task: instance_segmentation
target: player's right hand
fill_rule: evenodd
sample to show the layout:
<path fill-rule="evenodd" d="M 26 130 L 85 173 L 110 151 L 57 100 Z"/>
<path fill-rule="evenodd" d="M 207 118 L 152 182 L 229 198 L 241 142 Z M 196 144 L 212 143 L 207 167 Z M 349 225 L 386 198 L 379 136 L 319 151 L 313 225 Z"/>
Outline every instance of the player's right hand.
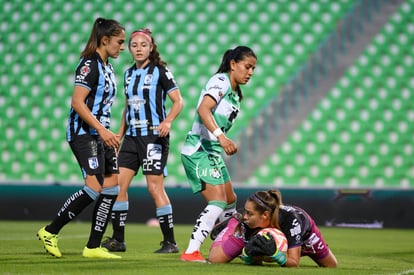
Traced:
<path fill-rule="evenodd" d="M 224 134 L 221 135 L 217 137 L 219 138 L 217 138 L 220 144 L 227 155 L 232 155 L 236 153 L 238 149 L 237 150 L 237 146 L 231 139 L 227 138 Z"/>
<path fill-rule="evenodd" d="M 280 252 L 282 251 L 277 250 L 277 252 L 273 255 L 269 257 L 272 261 L 277 263 L 281 266 L 284 266 L 286 264 L 287 260 L 287 258 L 286 253 Z"/>
<path fill-rule="evenodd" d="M 120 141 L 120 136 L 117 134 L 115 134 L 109 130 L 105 128 L 102 128 L 104 129 L 98 131 L 100 137 L 107 146 L 110 147 L 115 148 L 113 149 L 118 150 L 121 140 Z"/>

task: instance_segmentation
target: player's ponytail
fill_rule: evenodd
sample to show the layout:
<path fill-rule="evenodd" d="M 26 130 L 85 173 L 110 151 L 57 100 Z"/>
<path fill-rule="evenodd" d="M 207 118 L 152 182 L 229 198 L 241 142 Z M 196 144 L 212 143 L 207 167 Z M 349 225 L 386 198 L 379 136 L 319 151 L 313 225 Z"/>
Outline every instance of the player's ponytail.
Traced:
<path fill-rule="evenodd" d="M 257 58 L 253 50 L 246 46 L 238 46 L 235 48 L 226 50 L 222 57 L 222 60 L 220 65 L 216 73 L 229 73 L 231 70 L 230 64 L 233 59 L 236 63 L 246 58 L 247 57 L 251 56 L 257 59 Z M 242 91 L 239 85 L 236 88 L 240 101 L 244 98 L 243 97 Z"/>
<path fill-rule="evenodd" d="M 95 20 L 90 36 L 86 45 L 84 49 L 81 54 L 81 57 L 92 57 L 95 53 L 97 49 L 101 44 L 103 37 L 107 37 L 116 36 L 126 29 L 117 21 L 112 19 L 107 19 L 99 17 Z"/>

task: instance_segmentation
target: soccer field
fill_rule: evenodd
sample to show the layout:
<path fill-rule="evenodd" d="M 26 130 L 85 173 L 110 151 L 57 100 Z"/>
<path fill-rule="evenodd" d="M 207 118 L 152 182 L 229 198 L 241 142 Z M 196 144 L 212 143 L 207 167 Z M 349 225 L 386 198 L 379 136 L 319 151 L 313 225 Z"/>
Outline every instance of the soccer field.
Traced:
<path fill-rule="evenodd" d="M 330 228 L 321 227 L 322 232 L 339 262 L 339 269 L 329 269 L 318 268 L 309 258 L 302 258 L 300 268 L 296 269 L 282 268 L 274 264 L 266 264 L 262 266 L 246 266 L 238 258 L 229 264 L 206 264 L 181 262 L 178 254 L 161 255 L 152 253 L 159 247 L 161 235 L 159 228 L 152 228 L 142 224 L 132 223 L 127 225 L 126 231 L 127 249 L 126 253 L 118 253 L 124 258 L 115 260 L 93 259 L 86 259 L 81 256 L 81 252 L 87 241 L 90 224 L 83 222 L 72 222 L 63 229 L 60 235 L 59 244 L 63 257 L 59 259 L 54 258 L 45 253 L 36 236 L 37 230 L 46 222 L 12 221 L 0 221 L 0 238 L 2 246 L 0 253 L 0 274 L 152 274 L 273 274 L 277 273 L 292 274 L 414 274 L 414 230 Z M 185 249 L 192 229 L 191 225 L 175 225 L 176 239 L 181 251 Z M 209 238 L 202 247 L 203 254 L 207 257 L 211 242 Z M 107 235 L 111 234 L 110 227 Z"/>

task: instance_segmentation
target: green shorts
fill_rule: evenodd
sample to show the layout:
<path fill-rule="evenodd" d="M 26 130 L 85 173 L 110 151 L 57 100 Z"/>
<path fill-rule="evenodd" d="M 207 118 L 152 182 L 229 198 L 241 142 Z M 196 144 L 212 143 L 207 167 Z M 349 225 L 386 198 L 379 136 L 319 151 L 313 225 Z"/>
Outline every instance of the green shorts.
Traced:
<path fill-rule="evenodd" d="M 188 155 L 181 154 L 181 159 L 189 182 L 192 189 L 193 193 L 197 193 L 205 189 L 205 184 L 218 185 L 223 184 L 230 181 L 230 176 L 222 156 L 210 154 L 205 151 L 197 151 L 190 156 Z"/>

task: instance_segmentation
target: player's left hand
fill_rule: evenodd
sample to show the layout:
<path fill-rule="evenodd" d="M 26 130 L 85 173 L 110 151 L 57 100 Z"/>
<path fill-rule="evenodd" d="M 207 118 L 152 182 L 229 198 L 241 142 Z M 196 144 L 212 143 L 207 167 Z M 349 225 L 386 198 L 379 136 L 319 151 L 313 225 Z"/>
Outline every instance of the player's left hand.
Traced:
<path fill-rule="evenodd" d="M 250 256 L 273 256 L 277 251 L 278 250 L 274 239 L 270 234 L 266 233 L 262 234 L 264 235 L 259 235 L 259 234 L 252 237 L 245 247 L 246 254 Z"/>
<path fill-rule="evenodd" d="M 160 123 L 160 124 L 156 129 L 159 133 L 159 137 L 165 137 L 169 134 L 171 127 L 171 123 L 164 120 L 164 121 Z"/>
<path fill-rule="evenodd" d="M 243 247 L 242 254 L 240 256 L 241 260 L 245 263 L 243 264 L 249 265 L 253 265 L 255 261 L 254 262 L 254 257 L 252 256 L 248 256 L 246 253 L 244 248 Z"/>
<path fill-rule="evenodd" d="M 275 254 L 269 257 L 272 261 L 277 263 L 281 266 L 283 266 L 285 265 L 287 261 L 287 257 L 286 253 L 284 253 L 278 250 Z"/>

